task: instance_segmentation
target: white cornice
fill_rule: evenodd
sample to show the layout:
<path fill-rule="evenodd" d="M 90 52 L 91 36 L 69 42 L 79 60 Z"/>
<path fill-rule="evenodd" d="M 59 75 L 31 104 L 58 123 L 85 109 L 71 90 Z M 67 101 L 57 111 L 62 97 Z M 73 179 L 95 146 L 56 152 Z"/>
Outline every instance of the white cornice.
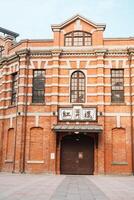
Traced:
<path fill-rule="evenodd" d="M 30 50 L 49 50 L 47 51 L 56 50 L 73 51 L 71 50 L 75 51 L 79 51 L 78 50 L 82 52 L 83 51 L 88 50 L 86 51 L 91 50 L 126 50 L 130 48 L 134 48 L 134 45 L 120 45 L 116 46 L 118 45 L 109 46 L 105 45 L 107 46 L 101 45 L 98 45 L 94 46 L 87 46 L 73 47 L 75 46 L 70 47 L 60 46 L 62 47 L 57 46 L 43 47 L 30 47 Z"/>

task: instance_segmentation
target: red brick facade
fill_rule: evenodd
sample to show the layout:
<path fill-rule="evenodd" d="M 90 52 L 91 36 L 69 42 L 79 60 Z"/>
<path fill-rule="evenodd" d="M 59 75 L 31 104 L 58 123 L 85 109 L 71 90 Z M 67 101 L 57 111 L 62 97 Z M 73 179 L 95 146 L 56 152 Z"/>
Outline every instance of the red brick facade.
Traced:
<path fill-rule="evenodd" d="M 89 127 L 92 125 L 103 126 L 103 132 L 94 134 L 98 136 L 95 140 L 94 155 L 94 174 L 133 174 L 133 151 L 134 145 L 133 141 L 134 111 L 134 38 L 104 38 L 103 33 L 105 29 L 105 25 L 101 24 L 96 24 L 78 15 L 59 25 L 51 25 L 55 37 L 51 40 L 23 40 L 17 43 L 14 40 L 12 36 L 0 36 L 0 43 L 4 48 L 0 62 L 0 170 L 9 172 L 46 173 L 60 173 L 61 160 L 60 156 L 61 152 L 61 140 L 64 135 L 70 134 L 69 132 L 57 133 L 53 130 L 55 125 L 88 125 Z M 86 79 L 86 97 L 84 103 L 77 103 L 77 105 L 87 107 L 97 107 L 97 121 L 85 121 L 81 122 L 77 121 L 72 122 L 68 121 L 59 121 L 58 114 L 59 107 L 64 107 L 75 106 L 76 104 L 70 102 L 70 78 L 72 73 L 78 70 L 82 71 L 85 75 Z M 111 103 L 111 69 L 124 69 L 124 102 L 120 103 Z M 45 69 L 45 89 L 44 93 L 45 103 L 32 103 L 33 69 Z M 65 35 L 75 30 L 87 32 L 91 34 L 91 46 L 65 46 Z M 18 73 L 17 84 L 17 100 L 15 105 L 11 105 L 12 81 L 12 74 L 16 72 Z"/>

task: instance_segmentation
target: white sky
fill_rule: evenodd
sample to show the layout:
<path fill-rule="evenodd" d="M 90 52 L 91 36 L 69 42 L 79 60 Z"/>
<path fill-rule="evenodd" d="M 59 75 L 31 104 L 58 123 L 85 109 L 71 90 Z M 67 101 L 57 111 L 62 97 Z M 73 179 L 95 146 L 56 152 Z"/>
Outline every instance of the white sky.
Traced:
<path fill-rule="evenodd" d="M 107 25 L 104 37 L 125 37 L 134 36 L 134 0 L 0 0 L 0 27 L 6 28 L 20 34 L 19 39 L 45 39 L 52 38 L 51 24 L 61 23 L 70 18 L 78 13 L 88 19 L 93 21 L 97 23 L 104 23 Z"/>

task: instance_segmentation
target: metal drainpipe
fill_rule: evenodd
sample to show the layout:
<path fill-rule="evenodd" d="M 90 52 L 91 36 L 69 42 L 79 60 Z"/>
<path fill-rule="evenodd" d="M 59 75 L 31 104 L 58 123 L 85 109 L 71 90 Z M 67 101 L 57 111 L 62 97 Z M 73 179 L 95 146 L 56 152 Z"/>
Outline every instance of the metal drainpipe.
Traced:
<path fill-rule="evenodd" d="M 24 137 L 23 152 L 23 156 L 22 154 L 23 159 L 22 164 L 22 168 L 21 173 L 25 173 L 25 158 L 26 154 L 25 156 L 26 152 L 26 136 L 27 122 L 27 112 L 28 106 L 27 108 L 28 96 L 28 81 L 29 67 L 29 62 L 30 64 L 29 60 L 29 56 L 30 54 L 29 49 L 26 56 L 26 63 L 27 69 L 26 67 L 27 77 L 26 82 L 27 80 L 26 85 L 26 93 L 25 98 L 26 96 L 25 100 L 25 104 L 24 117 Z"/>
<path fill-rule="evenodd" d="M 20 74 L 20 69 L 19 67 L 18 79 L 18 87 L 17 94 L 16 109 L 16 119 L 15 126 L 15 130 L 14 135 L 15 133 L 14 142 L 14 149 L 13 164 L 13 168 L 12 173 L 16 172 L 15 171 L 15 167 L 16 155 L 16 146 L 17 132 L 17 122 L 18 108 L 18 101 L 19 87 L 19 82 L 20 78 L 19 80 Z M 18 54 L 17 56 L 19 60 L 19 65 L 20 67 L 20 57 Z"/>
<path fill-rule="evenodd" d="M 134 146 L 133 139 L 134 139 L 133 134 L 133 115 L 132 100 L 132 84 L 131 69 L 131 65 L 132 57 L 130 52 L 128 48 L 129 59 L 128 57 L 129 67 L 130 71 L 129 69 L 130 82 L 129 80 L 130 88 L 130 109 L 131 123 L 131 149 L 132 153 L 131 151 L 132 157 L 132 173 L 134 176 L 134 151 L 133 153 L 134 148 L 133 150 Z"/>
<path fill-rule="evenodd" d="M 56 154 L 60 152 L 58 152 L 57 151 L 57 146 L 58 144 L 58 149 L 60 144 L 59 143 L 59 136 L 57 133 L 56 138 L 56 142 L 55 155 L 56 153 L 55 160 L 55 172 L 57 175 L 57 171 L 58 159 L 59 155 Z M 59 66 L 58 68 L 58 104 L 59 102 Z M 56 112 L 58 113 L 58 105 L 57 107 L 57 111 Z M 59 63 L 60 61 L 60 55 L 59 57 Z M 58 115 L 57 116 L 57 122 L 58 120 Z M 60 40 L 59 39 L 59 41 L 60 41 Z M 59 148 L 58 150 L 59 151 Z"/>

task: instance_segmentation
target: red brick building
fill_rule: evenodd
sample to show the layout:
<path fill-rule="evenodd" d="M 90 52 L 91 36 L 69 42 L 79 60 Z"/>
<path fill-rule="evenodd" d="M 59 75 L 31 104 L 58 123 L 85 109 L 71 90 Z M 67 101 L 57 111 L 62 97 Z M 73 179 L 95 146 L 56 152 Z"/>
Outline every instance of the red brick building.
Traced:
<path fill-rule="evenodd" d="M 72 18 L 59 25 L 52 25 L 52 30 L 55 37 L 51 40 L 22 40 L 18 42 L 14 39 L 19 35 L 11 31 L 0 28 L 0 32 L 4 33 L 0 38 L 1 55 L 0 64 L 0 170 L 12 172 L 42 173 L 83 174 L 132 174 L 134 170 L 134 160 L 133 153 L 134 143 L 133 139 L 134 113 L 134 38 L 104 38 L 103 35 L 106 26 L 103 24 L 97 24 L 81 16 L 77 15 Z"/>

